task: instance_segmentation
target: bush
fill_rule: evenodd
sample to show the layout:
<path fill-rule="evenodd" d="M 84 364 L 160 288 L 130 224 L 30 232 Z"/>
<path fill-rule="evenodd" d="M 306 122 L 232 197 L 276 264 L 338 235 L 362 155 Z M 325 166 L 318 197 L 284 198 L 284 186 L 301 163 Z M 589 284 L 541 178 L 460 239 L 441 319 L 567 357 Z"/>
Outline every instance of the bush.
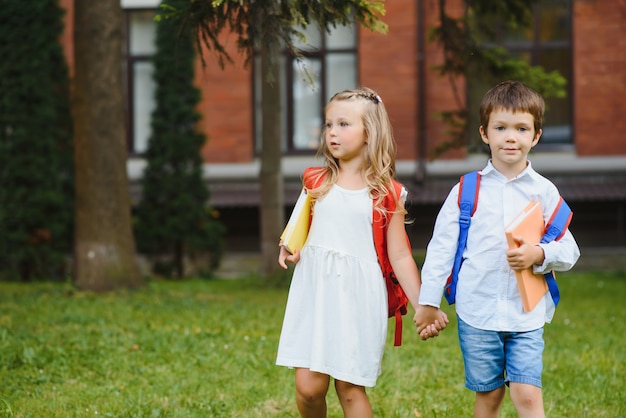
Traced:
<path fill-rule="evenodd" d="M 31 280 L 45 278 L 62 278 L 65 274 L 65 258 L 71 249 L 73 216 L 73 171 L 72 126 L 70 111 L 68 70 L 62 48 L 58 41 L 63 31 L 62 12 L 55 0 L 38 0 L 25 2 L 21 0 L 6 0 L 0 9 L 0 37 L 3 41 L 0 47 L 0 139 L 0 249 L 0 278 Z"/>

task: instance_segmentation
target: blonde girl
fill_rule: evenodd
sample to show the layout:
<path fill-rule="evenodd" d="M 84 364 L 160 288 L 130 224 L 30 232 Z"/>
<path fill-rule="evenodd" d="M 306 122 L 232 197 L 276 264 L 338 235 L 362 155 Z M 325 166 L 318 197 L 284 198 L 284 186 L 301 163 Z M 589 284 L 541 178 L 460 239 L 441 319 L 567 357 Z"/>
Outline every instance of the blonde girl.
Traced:
<path fill-rule="evenodd" d="M 374 386 L 379 375 L 387 331 L 387 297 L 385 284 L 377 258 L 372 229 L 373 210 L 386 211 L 381 202 L 386 194 L 395 194 L 392 184 L 395 174 L 395 144 L 389 119 L 381 98 L 370 88 L 340 91 L 332 97 L 325 110 L 325 120 L 320 151 L 326 161 L 324 167 L 305 170 L 305 184 L 320 184 L 309 192 L 314 200 L 313 217 L 308 238 L 301 252 L 288 253 L 281 244 L 278 262 L 283 268 L 287 268 L 286 262 L 296 263 L 289 293 L 277 356 L 277 364 L 295 369 L 296 403 L 302 417 L 326 417 L 326 395 L 332 378 L 345 417 L 372 417 L 372 410 L 365 388 Z M 394 271 L 412 306 L 418 306 L 420 277 L 410 250 L 406 244 L 404 220 L 406 191 L 403 187 L 401 196 L 393 196 L 398 209 L 385 215 L 388 222 L 386 251 Z M 422 339 L 438 335 L 448 322 L 446 315 L 439 310 L 415 324 L 420 327 Z"/>

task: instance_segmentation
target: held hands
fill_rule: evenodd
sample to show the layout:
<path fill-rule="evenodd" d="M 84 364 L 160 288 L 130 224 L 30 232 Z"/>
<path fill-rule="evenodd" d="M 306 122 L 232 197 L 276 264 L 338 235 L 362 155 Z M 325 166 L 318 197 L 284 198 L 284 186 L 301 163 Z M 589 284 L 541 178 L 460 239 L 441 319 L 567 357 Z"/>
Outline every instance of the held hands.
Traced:
<path fill-rule="evenodd" d="M 440 331 L 446 328 L 449 320 L 445 312 L 441 311 L 441 309 L 431 306 L 421 305 L 417 305 L 415 308 L 414 322 L 417 328 L 417 332 L 420 336 L 422 340 L 428 340 L 426 339 L 437 337 Z"/>
<path fill-rule="evenodd" d="M 300 250 L 295 249 L 293 254 L 289 253 L 281 243 L 279 245 L 280 249 L 278 261 L 279 265 L 284 269 L 288 268 L 286 262 L 289 262 L 295 264 L 299 261 L 300 257 Z"/>
<path fill-rule="evenodd" d="M 535 264 L 541 265 L 543 263 L 545 256 L 543 250 L 540 246 L 527 243 L 523 237 L 513 237 L 519 248 L 511 249 L 506 252 L 507 261 L 512 270 L 522 270 L 530 267 Z"/>

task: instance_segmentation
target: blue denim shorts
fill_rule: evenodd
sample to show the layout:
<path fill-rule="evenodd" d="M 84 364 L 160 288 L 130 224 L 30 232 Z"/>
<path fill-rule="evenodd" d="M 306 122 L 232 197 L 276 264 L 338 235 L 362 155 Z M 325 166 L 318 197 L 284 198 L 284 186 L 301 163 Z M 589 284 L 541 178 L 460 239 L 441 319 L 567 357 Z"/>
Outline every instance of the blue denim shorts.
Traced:
<path fill-rule="evenodd" d="M 472 391 L 481 392 L 491 391 L 511 382 L 529 384 L 541 388 L 542 358 L 544 347 L 543 328 L 525 332 L 500 332 L 477 329 L 467 324 L 457 317 L 459 339 L 464 361 L 466 379 L 465 386 Z"/>

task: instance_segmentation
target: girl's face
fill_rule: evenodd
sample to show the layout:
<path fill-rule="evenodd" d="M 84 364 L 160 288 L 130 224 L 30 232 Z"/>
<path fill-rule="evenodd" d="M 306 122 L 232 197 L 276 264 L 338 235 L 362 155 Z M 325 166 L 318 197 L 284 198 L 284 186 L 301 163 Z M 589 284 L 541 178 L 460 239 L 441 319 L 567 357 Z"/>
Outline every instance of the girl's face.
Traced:
<path fill-rule="evenodd" d="M 325 124 L 325 142 L 326 146 L 334 158 L 341 162 L 355 161 L 364 159 L 367 148 L 367 140 L 362 120 L 363 108 L 363 104 L 361 100 L 353 101 L 342 100 L 332 102 L 327 106 Z"/>
<path fill-rule="evenodd" d="M 480 132 L 483 142 L 489 146 L 494 167 L 508 178 L 512 178 L 522 172 L 527 167 L 527 157 L 529 152 L 539 141 L 542 131 L 534 132 L 534 118 L 529 112 L 514 112 L 500 108 L 491 113 L 487 127 L 480 126 Z"/>

